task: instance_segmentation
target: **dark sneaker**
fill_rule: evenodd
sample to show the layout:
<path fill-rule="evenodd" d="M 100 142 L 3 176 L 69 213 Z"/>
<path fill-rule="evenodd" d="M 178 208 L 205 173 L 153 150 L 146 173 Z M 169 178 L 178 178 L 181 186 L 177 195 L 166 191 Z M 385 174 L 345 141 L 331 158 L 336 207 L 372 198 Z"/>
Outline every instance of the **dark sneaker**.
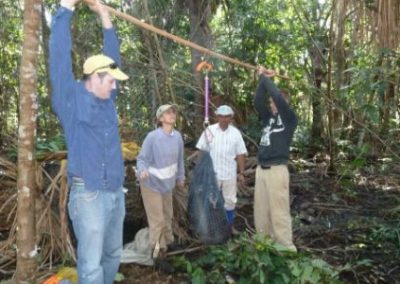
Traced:
<path fill-rule="evenodd" d="M 183 249 L 183 246 L 177 243 L 173 242 L 173 243 L 167 245 L 167 251 L 170 252 L 181 250 Z"/>
<path fill-rule="evenodd" d="M 162 272 L 167 274 L 171 274 L 175 272 L 175 269 L 173 265 L 168 262 L 165 258 L 155 258 L 154 261 L 154 267 L 158 270 Z"/>
<path fill-rule="evenodd" d="M 232 226 L 231 231 L 232 236 L 237 236 L 241 234 L 241 232 L 237 230 L 234 226 Z"/>

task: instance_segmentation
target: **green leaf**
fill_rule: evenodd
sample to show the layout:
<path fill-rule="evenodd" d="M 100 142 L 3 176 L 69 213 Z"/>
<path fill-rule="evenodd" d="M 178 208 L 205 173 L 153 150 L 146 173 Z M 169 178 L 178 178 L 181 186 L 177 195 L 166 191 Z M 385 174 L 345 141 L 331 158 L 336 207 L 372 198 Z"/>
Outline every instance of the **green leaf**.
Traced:
<path fill-rule="evenodd" d="M 205 278 L 204 271 L 200 268 L 196 268 L 193 274 L 192 275 L 192 284 L 203 284 L 207 282 L 205 282 Z"/>
<path fill-rule="evenodd" d="M 263 270 L 260 270 L 259 273 L 259 279 L 260 283 L 265 283 L 265 274 Z"/>
<path fill-rule="evenodd" d="M 301 283 L 305 283 L 311 279 L 311 275 L 313 271 L 313 268 L 310 266 L 306 266 L 304 269 L 300 279 Z"/>
<path fill-rule="evenodd" d="M 114 280 L 116 282 L 120 282 L 126 279 L 125 278 L 125 277 L 122 273 L 118 272 L 115 277 Z"/>

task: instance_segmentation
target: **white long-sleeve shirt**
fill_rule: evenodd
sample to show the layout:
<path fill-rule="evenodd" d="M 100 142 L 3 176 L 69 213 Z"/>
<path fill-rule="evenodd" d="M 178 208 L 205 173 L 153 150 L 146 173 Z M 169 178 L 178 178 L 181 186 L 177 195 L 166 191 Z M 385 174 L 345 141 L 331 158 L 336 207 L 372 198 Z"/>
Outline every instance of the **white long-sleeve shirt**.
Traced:
<path fill-rule="evenodd" d="M 215 124 L 210 125 L 202 134 L 196 146 L 198 149 L 207 151 L 210 153 L 217 176 L 217 180 L 228 180 L 236 178 L 237 172 L 237 163 L 235 159 L 238 155 L 247 154 L 247 150 L 244 141 L 240 132 L 237 128 L 230 124 L 225 131 L 221 129 L 218 123 Z"/>

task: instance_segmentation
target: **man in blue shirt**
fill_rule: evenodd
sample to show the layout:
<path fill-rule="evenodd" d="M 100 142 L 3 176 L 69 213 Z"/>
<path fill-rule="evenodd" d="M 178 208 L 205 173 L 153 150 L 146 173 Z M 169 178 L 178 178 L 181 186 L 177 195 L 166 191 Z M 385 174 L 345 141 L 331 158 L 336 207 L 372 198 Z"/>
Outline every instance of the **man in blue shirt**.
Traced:
<path fill-rule="evenodd" d="M 125 199 L 123 191 L 124 169 L 119 137 L 118 124 L 115 103 L 117 94 L 118 80 L 128 80 L 128 76 L 119 69 L 120 61 L 119 43 L 107 9 L 98 0 L 94 0 L 90 8 L 99 15 L 103 28 L 103 54 L 96 55 L 88 58 L 85 62 L 83 68 L 84 78 L 79 81 L 75 80 L 72 70 L 72 61 L 71 57 L 72 43 L 70 29 L 71 20 L 75 5 L 81 0 L 61 0 L 60 6 L 53 18 L 49 45 L 50 49 L 50 75 L 52 87 L 52 105 L 64 129 L 68 151 L 68 180 L 70 187 L 70 193 L 68 207 L 77 241 L 77 264 L 79 279 L 79 283 L 85 283 L 107 284 L 112 283 L 117 272 L 122 251 L 122 237 L 123 221 L 125 214 Z"/>

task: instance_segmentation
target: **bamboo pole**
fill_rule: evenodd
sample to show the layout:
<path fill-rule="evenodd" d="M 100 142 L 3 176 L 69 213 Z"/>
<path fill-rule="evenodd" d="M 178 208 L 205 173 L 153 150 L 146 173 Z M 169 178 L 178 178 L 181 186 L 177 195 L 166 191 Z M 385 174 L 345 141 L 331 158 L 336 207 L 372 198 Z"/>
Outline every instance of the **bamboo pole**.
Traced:
<path fill-rule="evenodd" d="M 126 21 L 130 22 L 139 27 L 158 34 L 171 40 L 179 44 L 187 46 L 192 48 L 206 55 L 210 56 L 215 57 L 224 61 L 241 66 L 245 68 L 253 70 L 257 70 L 257 66 L 246 63 L 234 58 L 229 57 L 211 50 L 192 42 L 167 32 L 152 25 L 146 23 L 132 16 L 117 10 L 104 4 L 102 4 L 108 11 L 116 16 L 126 20 Z M 292 80 L 288 77 L 283 75 L 276 74 L 275 76 L 286 80 Z M 84 0 L 85 4 L 91 5 L 93 2 L 93 0 Z"/>

